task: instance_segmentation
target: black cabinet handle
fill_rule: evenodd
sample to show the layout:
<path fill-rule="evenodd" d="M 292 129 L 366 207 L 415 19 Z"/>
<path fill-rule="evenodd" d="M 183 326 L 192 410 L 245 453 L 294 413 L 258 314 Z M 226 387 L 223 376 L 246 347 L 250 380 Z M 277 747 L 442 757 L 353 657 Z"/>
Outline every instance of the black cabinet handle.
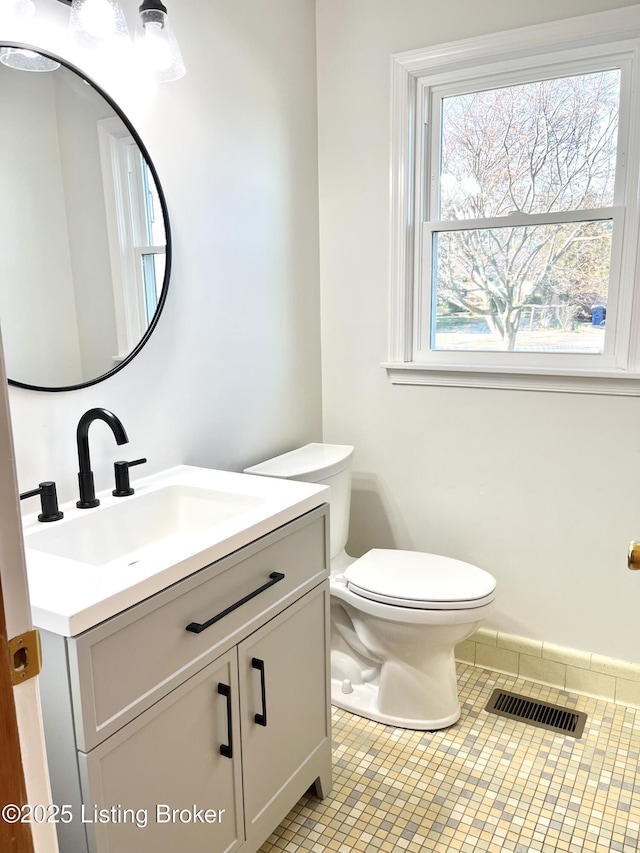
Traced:
<path fill-rule="evenodd" d="M 227 744 L 220 744 L 220 754 L 232 760 L 232 742 L 231 693 L 230 686 L 219 682 L 218 687 L 218 694 L 222 695 L 226 697 L 227 729 Z"/>
<path fill-rule="evenodd" d="M 251 663 L 252 667 L 259 670 L 261 682 L 261 692 L 262 714 L 256 713 L 254 719 L 256 724 L 266 727 L 267 722 L 266 694 L 264 660 L 253 657 Z"/>
<path fill-rule="evenodd" d="M 186 626 L 187 631 L 198 634 L 206 629 L 227 615 L 243 605 L 278 582 L 284 579 L 285 574 L 277 572 L 272 572 L 269 576 L 270 580 L 259 588 L 255 590 L 219 613 L 204 623 L 199 623 L 193 622 Z"/>

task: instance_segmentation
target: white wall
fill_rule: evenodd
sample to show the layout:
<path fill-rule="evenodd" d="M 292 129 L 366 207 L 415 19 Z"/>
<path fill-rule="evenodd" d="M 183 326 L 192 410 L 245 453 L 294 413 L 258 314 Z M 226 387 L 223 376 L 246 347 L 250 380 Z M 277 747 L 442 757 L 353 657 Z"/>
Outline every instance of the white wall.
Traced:
<path fill-rule="evenodd" d="M 386 359 L 389 208 L 390 55 L 399 52 L 491 32 L 628 5 L 620 0 L 540 0 L 536 3 L 481 0 L 317 0 L 321 269 L 324 439 L 356 445 L 350 552 L 359 554 L 373 546 L 435 551 L 476 563 L 494 574 L 499 582 L 497 611 L 493 628 L 640 663 L 640 575 L 625 568 L 628 539 L 640 537 L 640 399 L 467 389 L 392 386 L 380 364 Z"/>
<path fill-rule="evenodd" d="M 126 71 L 120 80 L 114 75 L 125 62 L 112 62 L 103 70 L 93 55 L 82 61 L 85 69 L 119 102 L 145 142 L 165 190 L 173 233 L 174 267 L 166 308 L 150 341 L 137 358 L 112 378 L 82 391 L 51 394 L 12 388 L 10 394 L 20 489 L 26 489 L 49 477 L 58 482 L 62 501 L 77 498 L 75 429 L 80 415 L 94 405 L 111 409 L 121 418 L 130 436 L 130 445 L 118 449 L 106 425 L 97 423 L 90 430 L 91 453 L 97 489 L 111 488 L 113 460 L 146 456 L 150 462 L 137 475 L 183 462 L 235 470 L 299 443 L 321 438 L 315 53 L 315 12 L 313 0 L 175 0 L 168 5 L 188 70 L 182 80 L 154 87 Z M 39 0 L 39 17 L 58 27 L 37 33 L 34 22 L 29 39 L 81 63 L 61 41 L 69 8 L 53 0 Z M 133 24 L 138 0 L 122 2 Z"/>
<path fill-rule="evenodd" d="M 34 383 L 39 376 L 43 383 L 54 379 L 54 370 L 60 378 L 58 385 L 70 384 L 79 371 L 81 362 L 77 329 L 72 267 L 69 247 L 63 175 L 60 162 L 57 114 L 55 108 L 53 79 L 48 75 L 23 72 L 0 65 L 0 103 L 3 107 L 0 125 L 0 184 L 1 190 L 0 213 L 0 317 L 3 323 L 7 370 L 17 379 Z M 55 300 L 45 297 L 55 292 Z"/>

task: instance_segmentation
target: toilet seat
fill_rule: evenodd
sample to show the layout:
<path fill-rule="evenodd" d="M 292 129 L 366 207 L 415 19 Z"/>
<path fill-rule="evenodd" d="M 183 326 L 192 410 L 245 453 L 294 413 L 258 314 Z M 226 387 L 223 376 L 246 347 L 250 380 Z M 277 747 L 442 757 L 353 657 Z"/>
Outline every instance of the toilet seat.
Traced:
<path fill-rule="evenodd" d="M 354 594 L 366 599 L 393 606 L 426 610 L 455 610 L 480 608 L 494 600 L 495 596 L 496 581 L 491 575 L 478 567 L 465 562 L 444 556 L 421 552 L 383 549 L 373 549 L 349 566 L 344 573 L 344 580 L 348 589 Z"/>

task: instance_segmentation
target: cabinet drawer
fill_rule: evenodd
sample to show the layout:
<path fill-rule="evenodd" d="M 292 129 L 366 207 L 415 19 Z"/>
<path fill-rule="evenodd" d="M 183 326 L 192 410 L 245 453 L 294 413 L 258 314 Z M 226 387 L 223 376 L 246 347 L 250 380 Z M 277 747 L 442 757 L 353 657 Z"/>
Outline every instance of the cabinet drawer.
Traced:
<path fill-rule="evenodd" d="M 77 744 L 85 753 L 150 706 L 165 694 L 325 578 L 328 574 L 328 510 L 325 506 L 302 517 L 77 637 L 67 639 Z M 206 625 L 211 625 L 198 633 L 186 629 L 190 624 Z M 271 576 L 274 571 L 285 576 L 274 580 Z"/>

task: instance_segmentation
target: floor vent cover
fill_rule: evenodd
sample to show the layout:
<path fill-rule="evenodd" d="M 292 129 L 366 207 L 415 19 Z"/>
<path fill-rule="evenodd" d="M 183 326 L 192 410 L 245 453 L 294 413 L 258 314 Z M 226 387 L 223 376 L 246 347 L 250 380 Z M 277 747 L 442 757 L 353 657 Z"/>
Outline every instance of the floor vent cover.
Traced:
<path fill-rule="evenodd" d="M 495 689 L 485 709 L 489 712 L 577 738 L 581 738 L 587 718 L 586 713 L 567 710 L 561 706 L 534 700 L 529 697 Z"/>

